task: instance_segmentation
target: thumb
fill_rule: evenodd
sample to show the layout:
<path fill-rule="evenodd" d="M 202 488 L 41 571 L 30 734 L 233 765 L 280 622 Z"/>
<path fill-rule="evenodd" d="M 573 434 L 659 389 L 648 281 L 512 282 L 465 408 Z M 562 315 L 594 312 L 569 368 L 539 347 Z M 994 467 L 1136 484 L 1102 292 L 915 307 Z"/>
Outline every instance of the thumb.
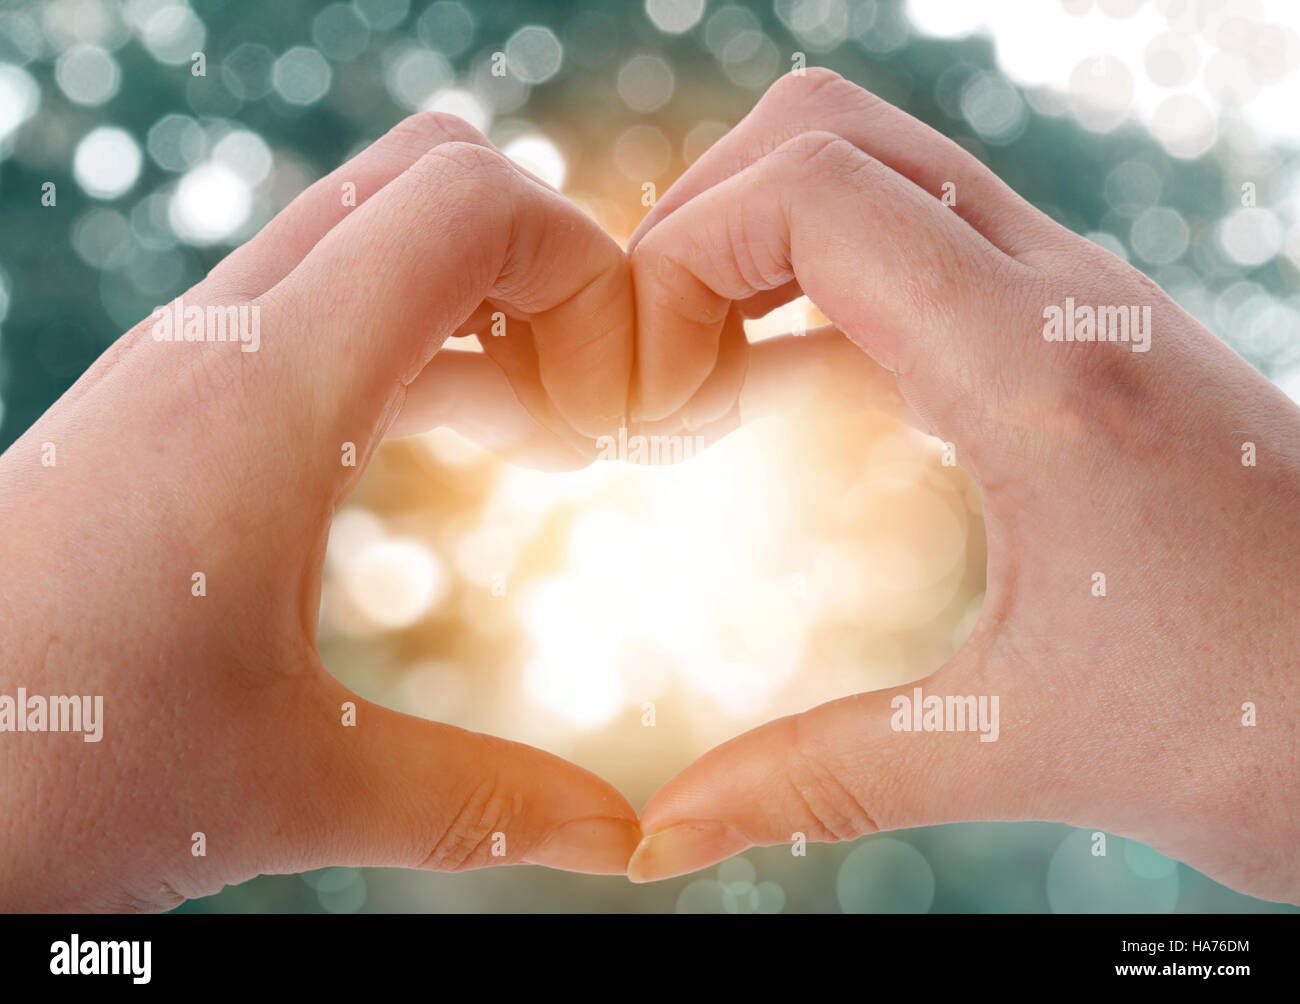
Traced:
<path fill-rule="evenodd" d="M 283 849 L 283 859 L 260 863 L 260 871 L 293 872 L 329 866 L 400 867 L 455 871 L 505 864 L 534 864 L 592 874 L 622 874 L 640 836 L 635 811 L 623 796 L 604 780 L 569 761 L 529 746 L 392 711 L 358 698 L 331 681 L 333 695 L 312 709 L 300 733 L 307 753 L 296 758 L 301 772 L 292 785 L 313 794 L 305 805 L 300 797 L 288 799 L 295 817 L 280 827 L 286 838 L 271 845 Z M 345 700 L 355 703 L 354 725 L 344 725 L 339 710 Z"/>
<path fill-rule="evenodd" d="M 643 838 L 629 864 L 628 875 L 633 882 L 648 882 L 696 871 L 757 845 L 851 840 L 878 831 L 970 819 L 1003 818 L 1019 761 L 1003 734 L 1023 713 L 1011 696 L 990 691 L 972 651 L 962 650 L 953 661 L 929 678 L 899 688 L 847 697 L 758 727 L 711 750 L 662 787 L 647 804 L 641 819 Z M 916 729 L 935 696 L 944 708 L 949 697 L 965 719 L 962 732 Z M 922 707 L 914 707 L 920 688 Z"/>

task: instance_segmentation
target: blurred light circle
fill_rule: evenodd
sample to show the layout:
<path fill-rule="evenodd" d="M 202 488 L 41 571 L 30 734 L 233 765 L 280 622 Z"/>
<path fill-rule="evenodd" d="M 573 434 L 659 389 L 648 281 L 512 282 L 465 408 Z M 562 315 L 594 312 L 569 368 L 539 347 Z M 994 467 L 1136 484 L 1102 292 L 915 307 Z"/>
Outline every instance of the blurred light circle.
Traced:
<path fill-rule="evenodd" d="M 863 543 L 869 557 L 866 566 L 881 583 L 900 591 L 918 591 L 939 583 L 965 560 L 967 530 L 964 511 L 960 516 L 949 503 L 948 493 L 904 481 L 911 464 L 895 464 L 875 469 L 862 486 L 863 497 L 856 500 L 870 517 L 862 522 L 871 528 Z M 917 464 L 918 474 L 923 477 L 925 468 Z"/>
<path fill-rule="evenodd" d="M 1204 76 L 1206 89 L 1210 96 L 1223 105 L 1233 107 L 1246 104 L 1260 92 L 1260 86 L 1246 60 L 1240 56 L 1217 52 L 1210 60 L 1205 69 Z"/>
<path fill-rule="evenodd" d="M 848 33 L 850 21 L 850 10 L 845 0 L 776 0 L 775 9 L 779 18 L 807 49 L 817 52 L 828 52 L 843 42 Z"/>
<path fill-rule="evenodd" d="M 707 20 L 704 31 L 705 45 L 717 60 L 724 61 L 724 52 L 731 45 L 730 59 L 739 61 L 756 54 L 763 38 L 761 25 L 757 17 L 748 9 L 734 4 L 730 4 L 717 9 Z"/>
<path fill-rule="evenodd" d="M 9 65 L 0 65 L 0 141 L 4 140 L 34 114 L 40 100 L 40 89 L 36 82 L 25 70 Z"/>
<path fill-rule="evenodd" d="M 1077 65 L 1069 79 L 1070 104 L 1074 115 L 1085 128 L 1095 132 L 1108 132 L 1120 124 L 1126 117 L 1134 96 L 1134 81 L 1131 71 L 1123 62 L 1112 56 L 1103 54 L 1086 58 Z"/>
<path fill-rule="evenodd" d="M 296 46 L 283 53 L 274 63 L 271 76 L 272 84 L 279 95 L 290 104 L 308 105 L 320 100 L 329 89 L 332 78 L 332 71 L 323 56 L 312 47 Z"/>
<path fill-rule="evenodd" d="M 489 585 L 495 575 L 507 573 L 514 568 L 516 556 L 515 545 L 511 538 L 500 530 L 484 526 L 465 533 L 459 540 L 455 553 L 456 567 L 467 580 L 481 586 Z"/>
<path fill-rule="evenodd" d="M 780 914 L 785 907 L 786 897 L 784 890 L 778 883 L 771 881 L 765 881 L 755 886 L 755 912 L 762 914 Z"/>
<path fill-rule="evenodd" d="M 371 511 L 357 506 L 348 506 L 335 513 L 330 525 L 326 550 L 326 565 L 335 574 L 342 574 L 351 562 L 363 548 L 384 539 L 387 535 L 383 520 Z"/>
<path fill-rule="evenodd" d="M 1214 302 L 1214 328 L 1220 331 L 1232 332 L 1234 325 L 1241 319 L 1255 316 L 1258 307 L 1268 303 L 1271 299 L 1266 292 L 1258 283 L 1242 280 L 1233 283 L 1219 293 Z"/>
<path fill-rule="evenodd" d="M 167 251 L 175 248 L 177 241 L 171 229 L 168 217 L 170 200 L 165 195 L 155 192 L 136 203 L 130 214 L 130 221 L 134 239 L 142 248 L 153 251 Z M 179 260 L 180 256 L 174 256 Z"/>
<path fill-rule="evenodd" d="M 969 3 L 953 4 L 946 0 L 907 0 L 907 15 L 912 24 L 925 34 L 936 37 L 953 38 L 971 34 L 984 24 L 984 12 L 979 9 L 979 5 Z"/>
<path fill-rule="evenodd" d="M 354 6 L 370 27 L 376 31 L 389 31 L 398 27 L 405 19 L 409 11 L 409 0 L 354 0 Z"/>
<path fill-rule="evenodd" d="M 114 127 L 98 127 L 86 135 L 77 145 L 73 160 L 74 177 L 86 193 L 94 198 L 111 199 L 124 193 L 135 184 L 142 166 L 142 153 L 136 141 L 124 130 Z"/>
<path fill-rule="evenodd" d="M 418 540 L 401 538 L 388 538 L 363 546 L 348 565 L 342 582 L 349 598 L 362 614 L 374 624 L 391 629 L 405 627 L 416 622 L 445 597 L 449 585 L 445 571 L 436 556 Z"/>
<path fill-rule="evenodd" d="M 445 427 L 438 427 L 423 434 L 420 438 L 422 443 L 437 463 L 448 468 L 461 469 L 490 461 L 494 456 L 491 452 L 455 430 Z"/>
<path fill-rule="evenodd" d="M 146 138 L 146 147 L 151 158 L 165 170 L 178 173 L 187 170 L 202 160 L 206 152 L 207 139 L 203 130 L 194 119 L 187 116 L 171 113 L 159 119 L 150 129 Z"/>
<path fill-rule="evenodd" d="M 1277 368 L 1288 365 L 1300 357 L 1300 311 L 1278 303 L 1270 303 L 1258 312 L 1247 327 L 1245 343 L 1253 355 L 1265 360 L 1270 368 Z"/>
<path fill-rule="evenodd" d="M 1123 19 L 1132 16 L 1147 0 L 1097 0 L 1098 6 L 1102 12 L 1116 19 Z"/>
<path fill-rule="evenodd" d="M 36 23 L 25 11 L 0 11 L 0 62 L 8 62 L 23 65 L 40 56 L 45 48 L 45 41 L 40 29 Z"/>
<path fill-rule="evenodd" d="M 892 52 L 906 43 L 910 35 L 910 24 L 896 5 L 888 5 L 865 4 L 855 9 L 853 32 L 859 45 L 867 52 L 881 54 Z"/>
<path fill-rule="evenodd" d="M 190 62 L 194 52 L 202 50 L 206 39 L 206 30 L 201 20 L 188 6 L 180 3 L 147 4 L 140 3 L 133 5 L 140 9 L 140 15 L 136 23 L 144 45 L 158 61 L 171 65 L 178 65 Z M 145 14 L 145 9 L 151 6 L 152 10 Z"/>
<path fill-rule="evenodd" d="M 972 78 L 983 72 L 969 62 L 959 61 L 950 64 L 937 76 L 934 87 L 936 103 L 944 113 L 954 118 L 963 118 L 961 107 L 961 93 Z"/>
<path fill-rule="evenodd" d="M 652 112 L 662 107 L 672 96 L 675 82 L 673 71 L 663 58 L 650 54 L 640 54 L 628 59 L 620 69 L 617 81 L 619 95 L 628 107 L 637 112 Z"/>
<path fill-rule="evenodd" d="M 1209 150 L 1216 138 L 1216 126 L 1209 110 L 1202 100 L 1190 94 L 1177 94 L 1166 99 L 1152 112 L 1151 131 L 1168 152 L 1179 158 L 1192 159 L 1200 156 Z"/>
<path fill-rule="evenodd" d="M 490 126 L 492 117 L 489 109 L 480 98 L 471 91 L 460 88 L 448 87 L 436 91 L 423 103 L 422 110 L 450 114 L 462 119 L 481 132 L 486 132 Z"/>
<path fill-rule="evenodd" d="M 751 883 L 739 883 L 730 887 L 724 886 L 723 899 L 724 911 L 729 914 L 738 915 L 745 915 L 752 914 L 757 912 L 758 899 L 756 889 Z"/>
<path fill-rule="evenodd" d="M 1073 16 L 1083 16 L 1090 12 L 1093 8 L 1093 4 L 1094 0 L 1060 0 L 1062 8 L 1069 14 Z M 1183 0 L 1176 0 L 1176 2 L 1183 2 Z"/>
<path fill-rule="evenodd" d="M 700 879 L 691 883 L 679 894 L 674 911 L 679 914 L 721 914 L 725 912 L 724 903 L 725 888 L 721 883 L 711 879 Z"/>
<path fill-rule="evenodd" d="M 131 230 L 125 218 L 115 210 L 99 208 L 84 213 L 72 227 L 71 243 L 74 250 L 87 264 L 96 269 L 110 268 L 123 264 L 129 259 L 131 250 Z"/>
<path fill-rule="evenodd" d="M 843 913 L 927 913 L 933 903 L 935 884 L 933 871 L 924 856 L 910 844 L 889 837 L 873 837 L 857 845 L 841 864 L 836 881 L 836 895 Z"/>
<path fill-rule="evenodd" d="M 1155 7 L 1166 20 L 1172 30 L 1187 33 L 1198 32 L 1205 22 L 1206 0 L 1156 0 Z"/>
<path fill-rule="evenodd" d="M 449 58 L 453 58 L 463 53 L 472 43 L 475 27 L 474 18 L 465 5 L 455 0 L 439 0 L 426 9 L 416 23 L 416 33 L 424 44 L 439 51 Z"/>
<path fill-rule="evenodd" d="M 66 49 L 58 59 L 55 72 L 57 82 L 69 99 L 78 104 L 94 106 L 101 104 L 117 94 L 120 84 L 120 73 L 116 60 L 103 49 L 93 45 L 79 44 Z"/>
<path fill-rule="evenodd" d="M 1127 262 L 1128 254 L 1126 247 L 1119 238 L 1109 232 L 1097 231 L 1092 231 L 1083 235 L 1089 240 Z"/>
<path fill-rule="evenodd" d="M 1023 130 L 1027 121 L 1027 111 L 1018 89 L 996 74 L 980 73 L 971 78 L 962 89 L 961 104 L 963 115 L 982 140 L 991 145 L 1005 144 L 1016 138 Z"/>
<path fill-rule="evenodd" d="M 224 164 L 208 162 L 192 168 L 181 177 L 169 204 L 169 222 L 174 232 L 183 240 L 192 245 L 206 245 L 219 242 L 235 234 L 246 221 L 251 209 L 251 193 L 248 185 L 241 176 Z"/>
<path fill-rule="evenodd" d="M 353 5 L 342 3 L 332 3 L 321 10 L 312 21 L 311 35 L 313 43 L 327 57 L 338 62 L 347 62 L 357 57 L 367 48 L 370 38 L 369 25 Z"/>
<path fill-rule="evenodd" d="M 751 90 L 765 90 L 777 77 L 781 71 L 781 54 L 773 42 L 764 35 L 758 35 L 756 48 L 749 43 L 756 37 L 748 35 L 741 35 L 733 38 L 723 49 L 722 61 L 724 72 L 730 81 L 737 86 Z"/>
<path fill-rule="evenodd" d="M 672 158 L 671 144 L 662 131 L 651 125 L 635 125 L 624 131 L 617 139 L 614 150 L 614 162 L 619 171 L 629 180 L 639 183 L 657 178 L 669 169 Z"/>
<path fill-rule="evenodd" d="M 1226 255 L 1232 260 L 1244 266 L 1258 266 L 1274 258 L 1282 248 L 1283 238 L 1283 229 L 1276 215 L 1269 210 L 1261 207 L 1241 207 L 1227 215 L 1220 223 L 1218 229 L 1219 242 Z"/>
<path fill-rule="evenodd" d="M 1261 24 L 1256 26 L 1245 53 L 1252 73 L 1257 82 L 1266 86 L 1279 82 L 1296 69 L 1300 61 L 1300 37 L 1292 27 L 1280 24 Z"/>
<path fill-rule="evenodd" d="M 315 887 L 320 904 L 326 912 L 334 914 L 347 914 L 356 913 L 364 905 L 367 895 L 367 888 L 363 877 L 357 869 L 349 868 L 330 868 L 316 879 Z"/>
<path fill-rule="evenodd" d="M 411 666 L 400 681 L 398 692 L 402 705 L 397 709 L 439 721 L 454 719 L 463 713 L 471 697 L 471 691 L 463 672 L 453 662 L 425 661 Z"/>
<path fill-rule="evenodd" d="M 1152 848 L 1135 840 L 1127 839 L 1124 843 L 1124 860 L 1129 869 L 1140 878 L 1151 879 L 1163 879 L 1177 871 L 1177 862 Z"/>
<path fill-rule="evenodd" d="M 586 728 L 598 728 L 611 722 L 622 708 L 625 697 L 622 679 L 610 671 L 607 660 L 610 648 L 610 638 L 597 639 L 594 646 L 590 645 L 591 639 L 573 639 L 571 630 L 568 643 L 559 650 L 544 652 L 530 661 L 524 668 L 524 688 L 527 695 L 538 705 L 574 724 Z"/>
<path fill-rule="evenodd" d="M 563 48 L 558 38 L 549 28 L 530 24 L 516 31 L 507 42 L 504 50 L 508 67 L 515 77 L 526 84 L 533 85 L 544 83 L 559 71 L 563 57 Z"/>
<path fill-rule="evenodd" d="M 1245 45 L 1252 26 L 1263 21 L 1263 8 L 1261 0 L 1199 0 L 1203 13 L 1202 36 L 1213 45 L 1226 51 L 1241 51 Z"/>
<path fill-rule="evenodd" d="M 1179 87 L 1189 83 L 1195 76 L 1200 64 L 1200 53 L 1196 42 L 1188 35 L 1175 32 L 1168 32 L 1152 38 L 1145 49 L 1144 65 L 1148 78 L 1161 87 Z"/>
<path fill-rule="evenodd" d="M 695 26 L 702 17 L 706 0 L 646 0 L 645 5 L 647 16 L 658 29 L 668 34 L 681 34 Z"/>
<path fill-rule="evenodd" d="M 1112 168 L 1105 180 L 1104 191 L 1107 201 L 1116 212 L 1126 216 L 1134 216 L 1158 201 L 1161 193 L 1161 181 L 1154 168 L 1144 161 L 1132 159 L 1124 161 Z"/>
<path fill-rule="evenodd" d="M 257 43 L 243 43 L 236 47 L 224 60 L 222 66 L 222 80 L 228 90 L 239 99 L 248 101 L 259 100 L 271 93 L 273 71 L 276 60 L 271 50 L 265 46 Z"/>
<path fill-rule="evenodd" d="M 1189 229 L 1183 217 L 1178 211 L 1168 207 L 1153 207 L 1145 210 L 1135 219 L 1130 230 L 1129 243 L 1139 257 L 1152 264 L 1167 264 L 1176 260 L 1186 251 L 1189 239 Z"/>
<path fill-rule="evenodd" d="M 505 144 L 502 151 L 505 155 L 549 184 L 557 189 L 562 188 L 567 174 L 566 162 L 559 148 L 548 138 L 539 134 L 529 134 L 515 138 Z"/>
<path fill-rule="evenodd" d="M 223 165 L 238 175 L 250 186 L 257 186 L 269 176 L 273 165 L 273 158 L 270 148 L 260 136 L 248 130 L 236 128 L 222 137 L 213 148 L 212 159 L 214 163 Z"/>
<path fill-rule="evenodd" d="M 134 249 L 125 267 L 125 273 L 132 286 L 137 292 L 146 296 L 155 304 L 169 301 L 175 291 L 179 288 L 184 276 L 184 262 L 182 257 L 170 251 L 147 249 L 141 248 Z"/>
<path fill-rule="evenodd" d="M 1249 298 L 1231 312 L 1226 340 L 1258 367 L 1262 368 L 1274 366 L 1274 356 L 1285 355 L 1291 346 L 1290 337 L 1294 332 L 1294 318 L 1289 310 L 1267 295 Z"/>
<path fill-rule="evenodd" d="M 717 875 L 719 882 L 728 888 L 739 887 L 747 892 L 755 883 L 757 876 L 755 866 L 746 858 L 742 856 L 736 856 L 722 863 L 718 868 Z"/>
<path fill-rule="evenodd" d="M 409 110 L 418 110 L 440 89 L 452 81 L 453 73 L 449 63 L 442 54 L 433 50 L 419 47 L 409 47 L 389 63 L 386 74 L 386 86 L 396 102 Z"/>
<path fill-rule="evenodd" d="M 688 165 L 694 162 L 727 134 L 729 127 L 726 123 L 709 120 L 698 122 L 684 137 L 682 147 L 682 157 Z"/>
<path fill-rule="evenodd" d="M 508 72 L 505 76 L 493 76 L 494 56 L 488 53 L 484 58 L 479 59 L 472 68 L 469 85 L 473 91 L 489 104 L 495 115 L 506 115 L 522 107 L 530 96 L 530 87 Z"/>
<path fill-rule="evenodd" d="M 1094 830 L 1073 830 L 1064 838 L 1051 858 L 1046 879 L 1047 900 L 1052 913 L 1171 913 L 1177 904 L 1180 879 L 1176 870 L 1151 878 L 1140 877 L 1126 867 L 1125 856 L 1118 845 L 1123 838 L 1106 834 L 1106 855 L 1094 856 Z"/>

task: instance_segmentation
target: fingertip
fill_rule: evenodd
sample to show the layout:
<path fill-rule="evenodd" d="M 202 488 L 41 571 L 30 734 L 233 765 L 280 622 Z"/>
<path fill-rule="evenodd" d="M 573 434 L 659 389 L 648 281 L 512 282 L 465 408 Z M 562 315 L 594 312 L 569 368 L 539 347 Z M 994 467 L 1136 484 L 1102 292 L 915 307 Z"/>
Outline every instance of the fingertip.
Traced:
<path fill-rule="evenodd" d="M 627 875 L 630 882 L 641 884 L 666 879 L 701 870 L 752 847 L 752 843 L 727 824 L 712 820 L 694 820 L 675 824 L 643 837 L 627 865 Z"/>
<path fill-rule="evenodd" d="M 637 821 L 620 818 L 592 817 L 562 823 L 550 832 L 524 859 L 526 863 L 586 874 L 625 874 L 631 859 L 642 837 Z"/>

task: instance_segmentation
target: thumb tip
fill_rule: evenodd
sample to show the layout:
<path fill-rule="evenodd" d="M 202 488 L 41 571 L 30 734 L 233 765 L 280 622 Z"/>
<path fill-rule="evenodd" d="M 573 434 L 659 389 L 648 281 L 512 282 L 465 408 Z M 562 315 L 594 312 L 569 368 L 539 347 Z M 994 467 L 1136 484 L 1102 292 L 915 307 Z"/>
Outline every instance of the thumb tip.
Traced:
<path fill-rule="evenodd" d="M 752 843 L 726 824 L 718 821 L 701 820 L 675 824 L 643 837 L 628 863 L 627 876 L 631 882 L 641 884 L 674 877 L 696 871 L 726 859 L 751 847 Z"/>

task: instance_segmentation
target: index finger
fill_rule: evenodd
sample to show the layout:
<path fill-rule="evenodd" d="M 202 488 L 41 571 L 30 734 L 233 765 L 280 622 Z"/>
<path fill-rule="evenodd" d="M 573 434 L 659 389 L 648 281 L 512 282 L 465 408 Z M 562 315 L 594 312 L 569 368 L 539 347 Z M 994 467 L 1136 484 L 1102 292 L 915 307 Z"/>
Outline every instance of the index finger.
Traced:
<path fill-rule="evenodd" d="M 624 418 L 633 347 L 633 301 L 626 256 L 609 236 L 563 197 L 529 179 L 501 154 L 477 145 L 455 142 L 437 146 L 331 229 L 284 280 L 266 294 L 261 357 L 256 365 L 282 377 L 265 381 L 275 394 L 293 386 L 314 401 L 301 412 L 313 421 L 310 437 L 373 443 L 382 423 L 396 413 L 399 397 L 442 344 L 485 299 L 491 298 L 528 317 L 537 347 L 540 378 L 563 418 L 590 437 L 614 431 Z"/>
<path fill-rule="evenodd" d="M 746 118 L 695 162 L 659 200 L 634 233 L 628 245 L 629 254 L 653 227 L 693 198 L 750 165 L 784 143 L 805 133 L 823 131 L 838 135 L 934 197 L 952 196 L 944 203 L 1000 250 L 1015 257 L 1050 236 L 1051 222 L 964 148 L 905 112 L 825 68 L 808 68 L 803 74 L 788 73 L 773 84 Z"/>

